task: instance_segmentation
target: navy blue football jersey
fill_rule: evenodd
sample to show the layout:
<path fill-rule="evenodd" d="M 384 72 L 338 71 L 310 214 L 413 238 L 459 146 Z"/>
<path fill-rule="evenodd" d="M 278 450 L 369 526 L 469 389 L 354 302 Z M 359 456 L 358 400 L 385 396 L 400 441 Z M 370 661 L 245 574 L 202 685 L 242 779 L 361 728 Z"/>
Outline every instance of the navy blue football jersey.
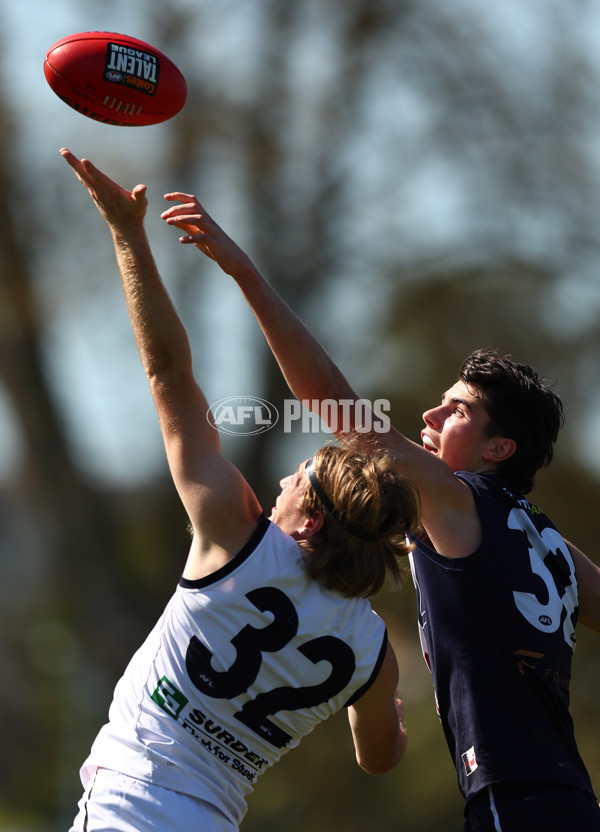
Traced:
<path fill-rule="evenodd" d="M 522 496 L 510 492 L 499 477 L 460 472 L 458 476 L 471 486 L 483 531 L 481 546 L 469 558 L 448 559 L 415 537 L 411 563 L 416 590 L 422 649 L 432 674 L 438 712 L 455 765 L 462 793 L 468 798 L 487 785 L 502 782 L 527 781 L 561 782 L 592 792 L 590 779 L 576 746 L 569 706 L 569 690 L 578 606 L 577 585 L 573 561 L 563 538 L 542 511 Z"/>

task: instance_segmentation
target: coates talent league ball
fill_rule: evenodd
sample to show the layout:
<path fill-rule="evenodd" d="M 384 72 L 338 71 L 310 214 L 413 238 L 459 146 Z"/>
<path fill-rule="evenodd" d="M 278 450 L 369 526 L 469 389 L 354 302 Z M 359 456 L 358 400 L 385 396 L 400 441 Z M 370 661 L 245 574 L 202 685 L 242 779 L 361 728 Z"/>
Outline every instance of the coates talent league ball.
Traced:
<path fill-rule="evenodd" d="M 183 75 L 166 55 L 143 41 L 121 34 L 106 32 L 84 32 L 62 38 L 48 50 L 44 64 L 45 77 L 52 90 L 68 105 L 85 116 L 106 124 L 124 126 L 140 126 L 160 123 L 176 115 L 183 108 L 187 94 L 187 87 Z"/>

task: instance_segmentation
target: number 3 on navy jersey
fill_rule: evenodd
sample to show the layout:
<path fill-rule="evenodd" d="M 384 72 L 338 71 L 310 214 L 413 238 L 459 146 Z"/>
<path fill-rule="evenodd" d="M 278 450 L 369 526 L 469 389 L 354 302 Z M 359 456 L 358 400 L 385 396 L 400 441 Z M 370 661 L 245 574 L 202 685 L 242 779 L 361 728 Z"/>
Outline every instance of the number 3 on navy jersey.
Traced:
<path fill-rule="evenodd" d="M 527 514 L 523 509 L 512 509 L 508 519 L 509 528 L 523 532 L 527 536 L 531 569 L 534 574 L 539 576 L 544 583 L 547 591 L 547 601 L 543 603 L 536 594 L 517 591 L 513 592 L 515 602 L 520 612 L 534 627 L 544 632 L 555 632 L 560 627 L 564 609 L 566 613 L 563 625 L 563 634 L 566 642 L 573 650 L 575 639 L 575 633 L 572 617 L 578 603 L 577 587 L 574 566 L 570 553 L 562 536 L 554 528 L 546 528 L 539 532 Z M 553 559 L 562 558 L 570 572 L 553 568 Z"/>
<path fill-rule="evenodd" d="M 186 655 L 186 669 L 195 687 L 209 697 L 230 699 L 246 691 L 259 675 L 263 652 L 278 652 L 293 639 L 298 629 L 298 615 L 293 603 L 281 590 L 273 587 L 263 587 L 247 593 L 248 600 L 262 612 L 269 611 L 273 616 L 272 622 L 260 629 L 247 625 L 230 641 L 236 650 L 236 659 L 227 671 L 215 671 L 211 664 L 212 654 L 195 635 L 191 638 Z M 255 699 L 247 701 L 234 716 L 266 741 L 281 749 L 292 737 L 267 718 L 281 710 L 296 710 L 315 706 L 338 694 L 349 682 L 355 670 L 355 656 L 349 645 L 334 636 L 324 636 L 309 641 L 299 646 L 297 650 L 314 664 L 325 659 L 331 666 L 331 673 L 322 683 L 308 687 L 279 688 L 259 694 Z"/>

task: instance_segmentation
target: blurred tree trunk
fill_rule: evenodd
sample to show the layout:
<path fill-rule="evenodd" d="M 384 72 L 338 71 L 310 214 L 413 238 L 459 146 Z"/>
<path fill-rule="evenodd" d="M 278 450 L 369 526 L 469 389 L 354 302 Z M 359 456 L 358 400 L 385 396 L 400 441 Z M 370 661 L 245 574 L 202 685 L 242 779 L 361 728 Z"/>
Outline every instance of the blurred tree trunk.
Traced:
<path fill-rule="evenodd" d="M 98 682 L 114 673 L 114 644 L 118 637 L 119 615 L 107 615 L 107 610 L 120 609 L 120 592 L 105 564 L 114 548 L 114 512 L 108 499 L 88 486 L 73 464 L 63 422 L 44 371 L 43 322 L 37 303 L 26 240 L 31 227 L 23 225 L 23 196 L 13 175 L 12 153 L 16 145 L 9 128 L 10 117 L 4 109 L 0 118 L 0 369 L 0 378 L 21 436 L 22 454 L 17 472 L 5 498 L 10 502 L 9 528 L 3 527 L 3 570 L 12 570 L 9 559 L 20 558 L 31 567 L 21 571 L 22 581 L 4 586 L 3 620 L 10 609 L 10 620 L 4 620 L 2 651 L 10 678 L 20 680 L 18 696 L 12 686 L 4 686 L 0 698 L 6 726 L 5 739 L 13 751 L 0 763 L 0 781 L 13 798 L 20 795 L 24 806 L 30 801 L 23 769 L 30 770 L 32 749 L 46 776 L 36 786 L 39 801 L 54 810 L 57 789 L 57 747 L 62 741 L 51 718 L 61 706 L 56 684 L 74 657 L 73 651 L 94 655 Z M 72 691 L 76 702 L 77 679 L 72 680 Z M 80 689 L 80 701 L 88 694 Z"/>
<path fill-rule="evenodd" d="M 20 430 L 24 452 L 15 484 L 19 497 L 28 506 L 28 523 L 36 528 L 36 537 L 43 546 L 46 562 L 42 565 L 44 597 L 55 597 L 59 605 L 67 604 L 85 628 L 90 621 L 88 637 L 93 638 L 94 626 L 90 623 L 115 601 L 116 588 L 103 564 L 114 543 L 110 506 L 104 497 L 91 488 L 73 464 L 63 418 L 59 412 L 44 367 L 44 323 L 38 306 L 26 241 L 30 229 L 23 224 L 23 195 L 11 173 L 12 150 L 15 144 L 10 135 L 7 116 L 1 119 L 0 146 L 0 376 Z"/>

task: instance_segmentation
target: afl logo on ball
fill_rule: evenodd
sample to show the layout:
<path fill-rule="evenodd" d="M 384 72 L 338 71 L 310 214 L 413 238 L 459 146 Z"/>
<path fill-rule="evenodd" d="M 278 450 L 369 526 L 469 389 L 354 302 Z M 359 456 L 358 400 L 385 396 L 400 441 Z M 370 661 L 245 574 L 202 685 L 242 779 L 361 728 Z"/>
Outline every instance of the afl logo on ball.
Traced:
<path fill-rule="evenodd" d="M 125 86 L 134 88 L 145 94 L 153 96 L 157 88 L 160 72 L 160 62 L 157 55 L 110 41 L 107 44 L 105 61 L 104 76 L 105 80 Z"/>

